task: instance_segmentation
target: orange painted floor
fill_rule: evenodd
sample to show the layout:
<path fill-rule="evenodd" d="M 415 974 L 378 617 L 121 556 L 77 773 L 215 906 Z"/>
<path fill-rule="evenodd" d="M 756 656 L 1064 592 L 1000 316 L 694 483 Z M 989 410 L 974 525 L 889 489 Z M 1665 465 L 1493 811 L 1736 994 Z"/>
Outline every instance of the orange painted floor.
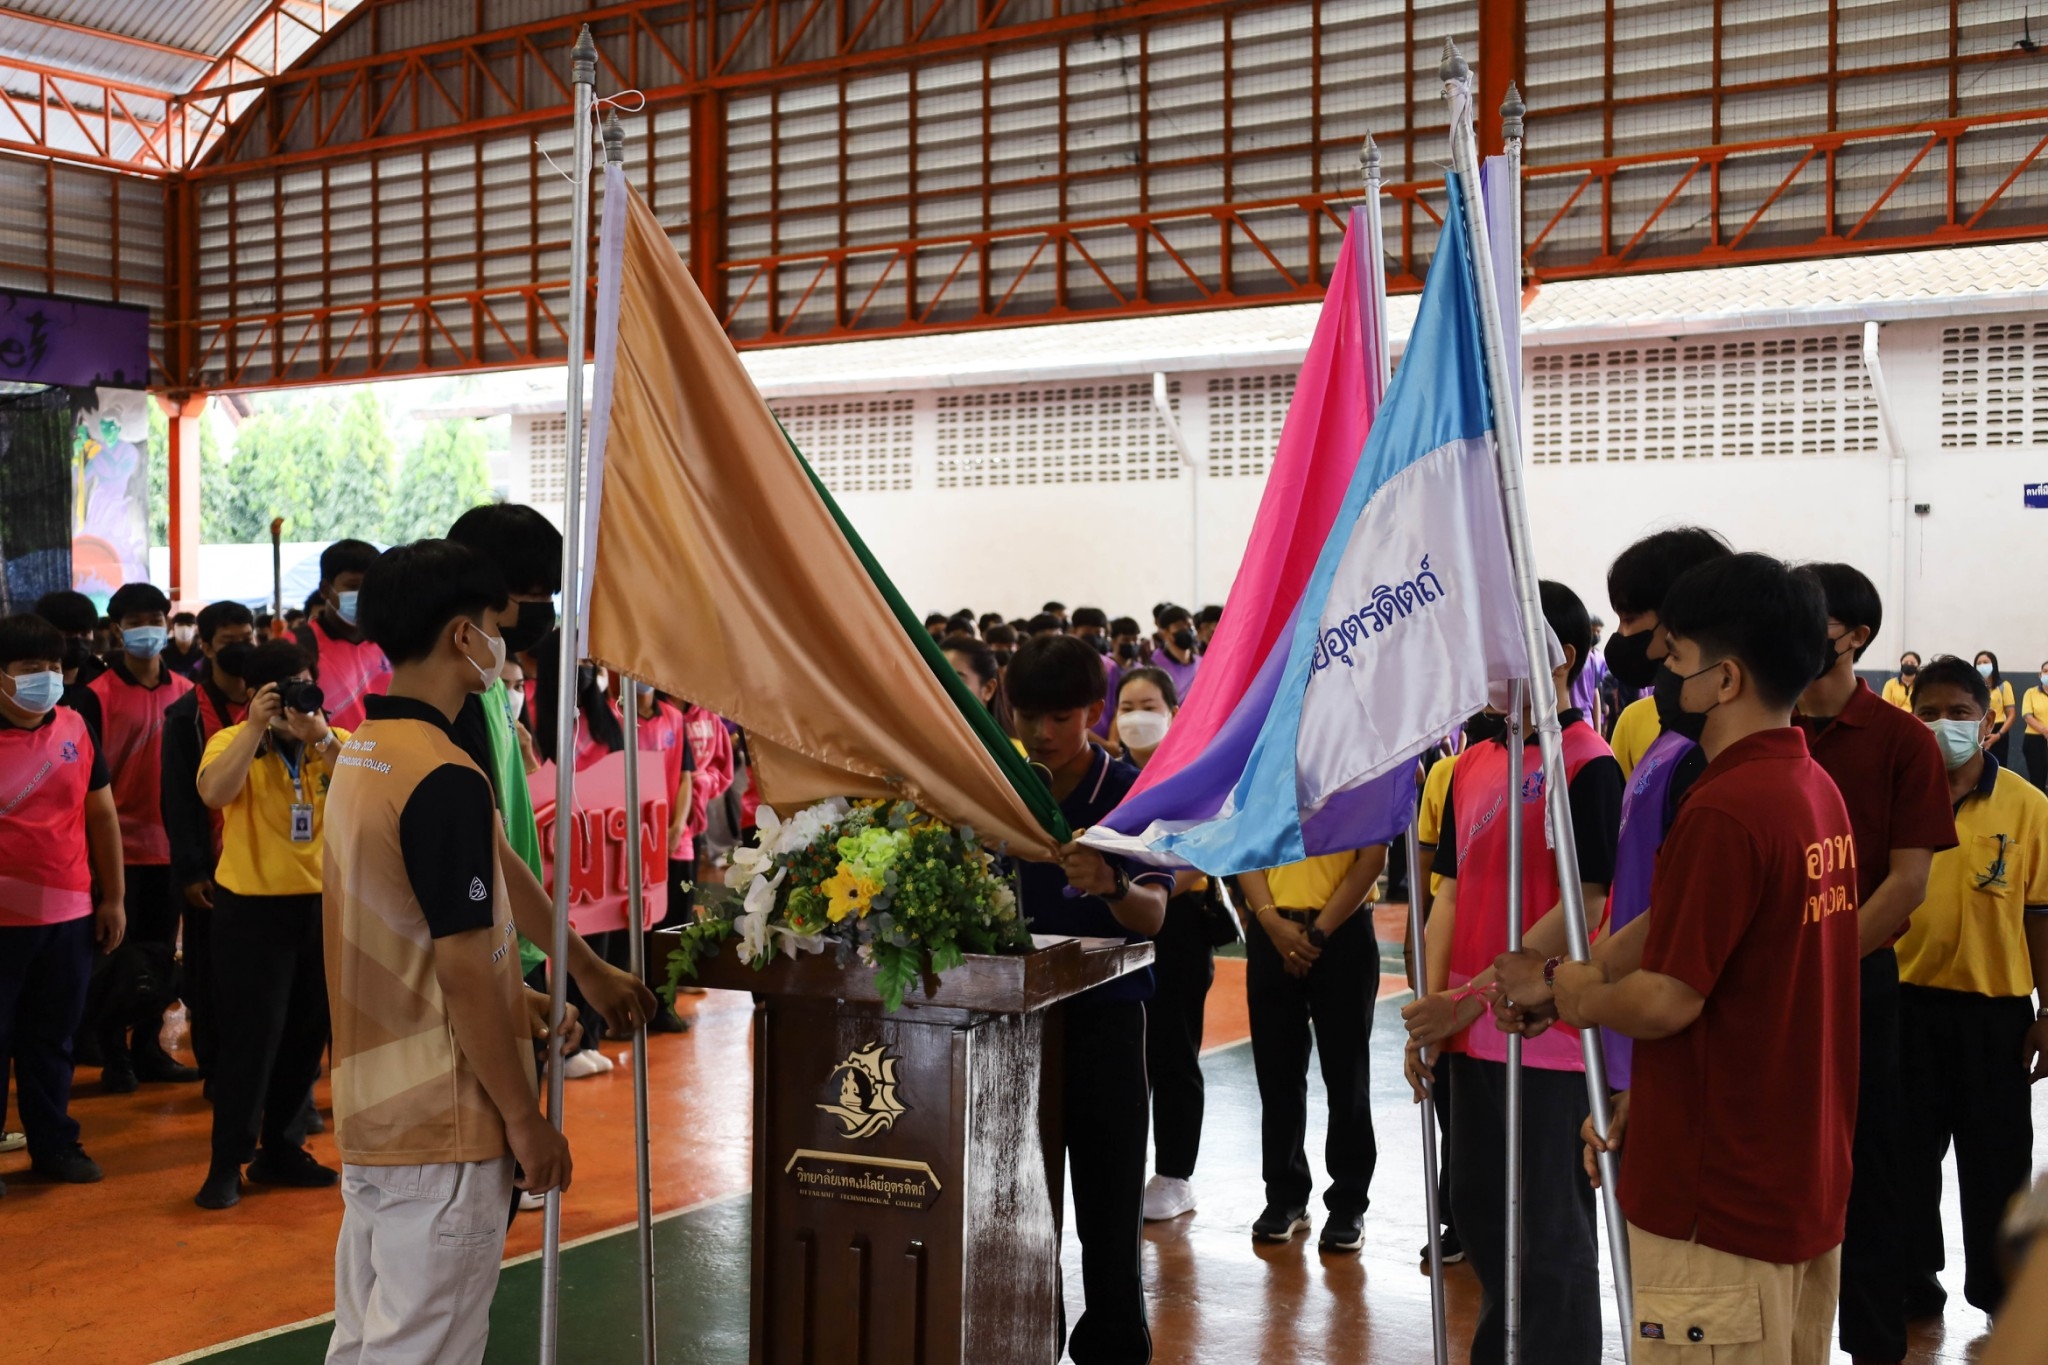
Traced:
<path fill-rule="evenodd" d="M 341 1208 L 335 1192 L 248 1190 L 238 1209 L 206 1214 L 189 1203 L 205 1170 L 209 1116 L 196 1087 L 147 1086 L 135 1096 L 99 1096 L 94 1071 L 82 1071 L 74 1103 L 89 1149 L 109 1173 L 98 1187 L 51 1187 L 27 1178 L 25 1154 L 0 1157 L 10 1190 L 0 1209 L 9 1261 L 0 1303 L 8 1360 L 143 1365 L 315 1318 L 331 1310 L 331 1256 Z M 1277 1248 L 1255 1247 L 1245 1231 L 1260 1209 L 1257 1090 L 1251 1076 L 1241 959 L 1219 959 L 1208 1014 L 1209 1105 L 1194 1214 L 1146 1230 L 1144 1267 L 1160 1365 L 1231 1361 L 1424 1365 L 1430 1360 L 1428 1283 L 1415 1258 L 1423 1236 L 1417 1120 L 1398 1079 L 1400 979 L 1383 976 L 1375 1025 L 1374 1107 L 1381 1153 L 1363 1256 L 1322 1258 L 1308 1239 Z M 749 1163 L 750 1001 L 716 993 L 684 999 L 697 1031 L 654 1040 L 651 1056 L 657 1211 L 681 1209 L 746 1189 Z M 631 1224 L 635 1212 L 630 1072 L 624 1065 L 609 1075 L 569 1085 L 569 1127 L 577 1163 L 576 1184 L 564 1204 L 568 1240 Z M 1942 1323 L 1916 1330 L 1913 1363 L 1968 1360 L 1984 1326 L 1981 1316 L 1959 1306 Z M 1464 1360 L 1479 1293 L 1469 1272 L 1458 1266 L 1447 1277 L 1454 1359 Z M 687 1322 L 664 1329 L 664 1358 L 696 1361 L 739 1357 L 691 1344 Z M 526 1215 L 512 1229 L 508 1259 L 537 1250 L 542 1220 Z M 1320 1082 L 1311 1081 L 1310 1163 L 1320 1182 Z M 745 1256 L 744 1224 L 728 1221 L 732 1242 L 702 1249 L 721 1260 Z M 530 1359 L 527 1342 L 494 1339 L 491 1360 Z M 1401 907 L 1380 908 L 1382 943 L 1398 942 Z M 317 1360 L 325 1331 L 313 1331 L 289 1358 Z M 1078 1292 L 1079 1261 L 1071 1237 L 1066 1252 L 1067 1284 Z M 2048 1085 L 2037 1094 L 2037 1121 L 2048 1126 Z M 318 1136 L 313 1151 L 332 1163 L 332 1142 Z"/>

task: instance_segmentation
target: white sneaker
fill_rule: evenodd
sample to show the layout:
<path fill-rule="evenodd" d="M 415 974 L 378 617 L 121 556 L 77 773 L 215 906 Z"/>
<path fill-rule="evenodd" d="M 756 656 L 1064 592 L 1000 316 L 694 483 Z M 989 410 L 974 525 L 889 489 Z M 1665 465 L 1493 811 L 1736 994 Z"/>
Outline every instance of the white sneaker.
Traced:
<path fill-rule="evenodd" d="M 519 1195 L 518 1206 L 519 1211 L 523 1213 L 541 1212 L 545 1209 L 545 1195 L 522 1191 Z"/>
<path fill-rule="evenodd" d="M 589 1049 L 589 1055 L 593 1057 L 598 1064 L 601 1073 L 608 1073 L 614 1070 L 615 1064 L 611 1058 L 597 1049 Z"/>
<path fill-rule="evenodd" d="M 1190 1181 L 1155 1174 L 1148 1182 L 1144 1192 L 1143 1219 L 1148 1222 L 1169 1220 L 1193 1211 L 1197 1205 Z"/>
<path fill-rule="evenodd" d="M 0 1154 L 12 1153 L 23 1149 L 26 1145 L 25 1132 L 0 1132 Z"/>
<path fill-rule="evenodd" d="M 593 1077 L 611 1071 L 611 1064 L 595 1049 L 587 1049 L 573 1054 L 564 1063 L 563 1078 L 572 1080 Z"/>

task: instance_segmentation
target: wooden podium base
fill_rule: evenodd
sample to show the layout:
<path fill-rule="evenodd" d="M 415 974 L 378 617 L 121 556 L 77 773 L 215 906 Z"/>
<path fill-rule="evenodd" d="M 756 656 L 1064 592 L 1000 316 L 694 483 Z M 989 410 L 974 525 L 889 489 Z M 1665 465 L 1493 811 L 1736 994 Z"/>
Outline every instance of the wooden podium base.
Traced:
<path fill-rule="evenodd" d="M 1028 955 L 972 958 L 942 980 L 929 978 L 896 1015 L 883 1013 L 869 968 L 840 968 L 830 954 L 778 960 L 758 973 L 726 951 L 700 965 L 698 984 L 756 994 L 751 1361 L 762 1365 L 1050 1365 L 1061 1350 L 1060 1229 L 1059 1001 L 1150 962 L 1151 944 L 1086 947 L 1079 940 L 1060 940 Z"/>

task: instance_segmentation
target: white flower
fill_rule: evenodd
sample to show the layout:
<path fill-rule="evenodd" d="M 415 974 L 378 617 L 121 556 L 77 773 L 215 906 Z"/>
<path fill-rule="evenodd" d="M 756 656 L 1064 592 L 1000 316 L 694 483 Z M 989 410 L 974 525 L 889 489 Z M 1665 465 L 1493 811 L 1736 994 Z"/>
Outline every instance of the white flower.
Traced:
<path fill-rule="evenodd" d="M 770 855 L 761 847 L 745 846 L 733 849 L 729 859 L 729 865 L 740 874 L 743 879 L 749 879 L 764 874 L 772 862 Z"/>
<path fill-rule="evenodd" d="M 735 918 L 734 924 L 740 938 L 739 953 L 742 962 L 750 964 L 765 953 L 771 930 L 768 920 L 775 908 L 777 888 L 786 875 L 786 870 L 779 870 L 772 880 L 757 874 L 746 892 L 742 913 Z"/>
<path fill-rule="evenodd" d="M 813 953 L 823 952 L 825 941 L 822 935 L 802 935 L 782 925 L 770 925 L 770 932 L 783 941 L 784 950 L 793 954 L 798 952 Z"/>
<path fill-rule="evenodd" d="M 760 849 L 770 853 L 774 852 L 783 823 L 773 807 L 763 804 L 756 809 L 757 842 Z"/>

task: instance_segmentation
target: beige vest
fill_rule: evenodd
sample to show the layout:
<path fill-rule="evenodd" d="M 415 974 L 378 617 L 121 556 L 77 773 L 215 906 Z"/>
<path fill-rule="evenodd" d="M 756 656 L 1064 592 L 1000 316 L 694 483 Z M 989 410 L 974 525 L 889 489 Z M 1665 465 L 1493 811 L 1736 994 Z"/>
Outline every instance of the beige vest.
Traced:
<path fill-rule="evenodd" d="M 324 944 L 332 1028 L 332 1090 L 338 1145 L 345 1162 L 367 1166 L 483 1161 L 508 1154 L 502 1117 L 461 1052 L 433 966 L 433 940 L 405 869 L 399 830 L 400 813 L 419 782 L 444 763 L 476 767 L 444 731 L 422 720 L 367 720 L 342 747 L 325 807 Z M 518 951 L 501 860 L 496 868 L 492 930 L 495 965 L 510 1019 L 525 1019 Z"/>

